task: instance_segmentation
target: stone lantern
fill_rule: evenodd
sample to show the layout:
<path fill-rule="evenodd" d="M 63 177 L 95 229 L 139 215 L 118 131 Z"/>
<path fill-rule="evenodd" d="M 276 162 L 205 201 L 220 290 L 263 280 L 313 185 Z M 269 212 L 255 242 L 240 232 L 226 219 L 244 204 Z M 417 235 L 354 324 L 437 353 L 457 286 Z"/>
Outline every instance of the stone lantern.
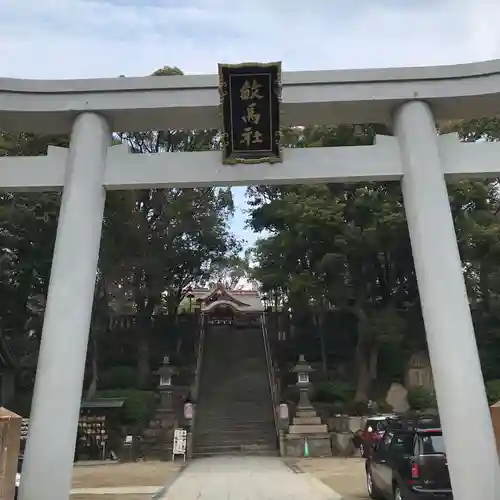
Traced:
<path fill-rule="evenodd" d="M 270 307 L 270 303 L 269 298 L 267 294 L 264 294 L 261 298 L 264 308 L 264 309 L 266 312 L 268 311 Z"/>
<path fill-rule="evenodd" d="M 164 410 L 172 410 L 172 376 L 177 373 L 177 369 L 170 365 L 170 356 L 165 356 L 163 360 L 163 364 L 155 374 L 159 375 L 160 379 L 158 388 L 160 392 L 161 401 L 160 402 L 160 408 Z"/>
<path fill-rule="evenodd" d="M 289 433 L 285 436 L 284 445 L 285 456 L 301 456 L 305 457 L 314 456 L 332 456 L 331 443 L 327 425 L 322 423 L 309 399 L 309 393 L 311 386 L 310 375 L 314 370 L 306 361 L 304 355 L 300 355 L 299 360 L 292 370 L 297 376 L 296 386 L 298 387 L 300 395 L 293 423 L 289 428 Z"/>
<path fill-rule="evenodd" d="M 309 410 L 313 408 L 309 399 L 309 393 L 311 386 L 310 375 L 314 370 L 307 362 L 304 355 L 300 355 L 299 359 L 292 371 L 297 374 L 297 380 L 296 385 L 299 390 L 299 400 L 297 410 Z"/>

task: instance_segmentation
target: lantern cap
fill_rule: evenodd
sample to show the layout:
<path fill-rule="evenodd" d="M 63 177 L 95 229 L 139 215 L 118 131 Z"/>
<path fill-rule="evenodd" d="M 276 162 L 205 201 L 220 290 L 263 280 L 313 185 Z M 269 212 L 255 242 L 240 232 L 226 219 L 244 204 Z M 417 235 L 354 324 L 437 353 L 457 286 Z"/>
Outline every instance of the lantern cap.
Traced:
<path fill-rule="evenodd" d="M 315 371 L 311 366 L 306 360 L 304 355 L 302 354 L 301 354 L 297 363 L 292 370 L 292 372 L 297 373 L 310 373 L 314 371 Z"/>
<path fill-rule="evenodd" d="M 156 375 L 165 376 L 167 377 L 173 375 L 177 373 L 177 369 L 171 365 L 170 364 L 170 357 L 166 355 L 163 359 L 163 362 L 159 369 L 155 372 Z"/>

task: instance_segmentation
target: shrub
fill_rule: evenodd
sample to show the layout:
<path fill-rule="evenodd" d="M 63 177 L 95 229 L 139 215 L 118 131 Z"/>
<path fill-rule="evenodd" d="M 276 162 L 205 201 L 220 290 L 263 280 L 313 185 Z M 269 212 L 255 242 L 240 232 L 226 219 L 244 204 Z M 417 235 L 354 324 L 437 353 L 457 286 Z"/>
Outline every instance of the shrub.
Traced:
<path fill-rule="evenodd" d="M 487 381 L 486 384 L 486 389 L 489 403 L 492 404 L 496 403 L 496 402 L 500 401 L 500 379 L 492 379 L 494 380 Z"/>
<path fill-rule="evenodd" d="M 140 425 L 145 424 L 152 414 L 155 407 L 156 396 L 154 392 L 150 391 L 143 391 L 135 389 L 120 389 L 116 390 L 110 390 L 98 391 L 96 397 L 101 398 L 121 398 L 125 400 L 124 406 L 121 415 L 123 424 L 128 425 Z"/>
<path fill-rule="evenodd" d="M 327 381 L 316 384 L 316 395 L 315 400 L 321 402 L 325 402 L 346 403 L 352 400 L 355 394 L 355 388 L 347 382 L 341 381 Z"/>
<path fill-rule="evenodd" d="M 430 391 L 423 387 L 415 387 L 409 391 L 407 397 L 409 405 L 412 410 L 421 410 L 432 409 L 437 408 L 437 402 L 435 393 L 432 391 Z"/>
<path fill-rule="evenodd" d="M 367 402 L 358 401 L 358 402 L 354 401 L 347 405 L 347 411 L 348 415 L 355 416 L 364 416 L 369 415 L 373 413 L 373 409 L 369 407 Z"/>
<path fill-rule="evenodd" d="M 135 367 L 127 366 L 114 366 L 102 371 L 99 375 L 98 385 L 99 389 L 107 390 L 112 389 L 127 389 L 136 387 L 137 377 L 137 371 Z"/>
<path fill-rule="evenodd" d="M 378 400 L 377 399 L 376 405 L 377 403 L 377 411 L 381 413 L 390 413 L 393 411 L 393 407 L 384 400 L 382 399 Z"/>

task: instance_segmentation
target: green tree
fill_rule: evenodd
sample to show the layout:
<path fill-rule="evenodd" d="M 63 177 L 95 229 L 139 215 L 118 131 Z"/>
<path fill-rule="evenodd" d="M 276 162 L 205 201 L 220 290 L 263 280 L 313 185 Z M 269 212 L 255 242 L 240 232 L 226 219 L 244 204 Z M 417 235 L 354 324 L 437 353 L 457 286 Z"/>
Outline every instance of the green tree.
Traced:
<path fill-rule="evenodd" d="M 230 231 L 228 224 L 234 210 L 231 189 L 209 187 L 205 188 L 189 188 L 153 189 L 111 195 L 107 205 L 115 205 L 114 215 L 118 220 L 108 225 L 108 236 L 115 241 L 121 241 L 122 245 L 113 245 L 113 252 L 120 246 L 126 249 L 126 255 L 121 252 L 122 271 L 120 285 L 130 292 L 136 311 L 136 332 L 138 351 L 138 378 L 140 386 L 147 386 L 150 379 L 150 334 L 154 317 L 159 310 L 165 310 L 171 315 L 175 315 L 189 285 L 207 279 L 213 266 L 218 262 L 224 261 L 238 249 L 238 243 Z M 119 140 L 129 145 L 132 153 L 149 154 L 211 150 L 220 148 L 218 130 L 166 130 L 119 134 Z M 178 68 L 164 67 L 153 74 L 162 77 L 183 74 Z"/>
<path fill-rule="evenodd" d="M 17 355 L 22 359 L 27 358 L 33 363 L 32 355 L 39 342 L 43 317 L 44 306 L 49 277 L 58 218 L 60 199 L 59 193 L 25 193 L 0 193 L 0 297 L 2 301 L 2 307 L 0 311 L 0 329 L 11 342 Z M 48 145 L 68 146 L 67 137 L 49 136 L 38 136 L 31 134 L 16 134 L 0 133 L 0 156 L 34 156 L 45 154 Z"/>

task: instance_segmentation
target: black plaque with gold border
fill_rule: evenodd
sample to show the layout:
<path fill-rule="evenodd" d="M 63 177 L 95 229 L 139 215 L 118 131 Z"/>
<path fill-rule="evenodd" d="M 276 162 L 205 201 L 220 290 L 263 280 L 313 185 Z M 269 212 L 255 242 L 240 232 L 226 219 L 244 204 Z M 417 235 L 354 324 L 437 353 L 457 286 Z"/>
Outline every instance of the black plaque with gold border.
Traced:
<path fill-rule="evenodd" d="M 221 99 L 223 164 L 253 163 L 276 163 L 282 161 L 281 133 L 280 128 L 281 82 L 281 62 L 265 63 L 219 64 L 219 90 Z"/>

